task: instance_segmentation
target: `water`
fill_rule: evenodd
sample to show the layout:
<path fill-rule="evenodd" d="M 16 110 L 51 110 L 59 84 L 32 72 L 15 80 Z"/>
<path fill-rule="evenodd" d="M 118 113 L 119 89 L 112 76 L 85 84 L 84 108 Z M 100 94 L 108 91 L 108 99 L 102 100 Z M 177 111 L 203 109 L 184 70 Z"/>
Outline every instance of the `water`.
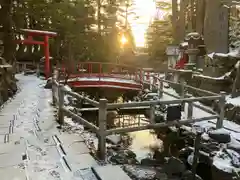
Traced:
<path fill-rule="evenodd" d="M 132 132 L 128 134 L 132 139 L 132 143 L 129 147 L 129 149 L 133 151 L 136 155 L 139 162 L 143 159 L 152 156 L 152 149 L 156 147 L 160 148 L 160 150 L 162 146 L 162 142 L 159 138 L 158 140 L 155 133 L 154 135 L 154 132 L 150 130 L 145 130 L 143 131 Z"/>

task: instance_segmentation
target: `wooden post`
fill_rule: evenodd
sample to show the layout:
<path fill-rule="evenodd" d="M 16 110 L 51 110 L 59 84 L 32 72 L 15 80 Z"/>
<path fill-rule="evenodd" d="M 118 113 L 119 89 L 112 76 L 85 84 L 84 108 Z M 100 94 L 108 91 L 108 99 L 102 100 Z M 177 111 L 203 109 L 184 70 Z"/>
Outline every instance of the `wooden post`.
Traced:
<path fill-rule="evenodd" d="M 186 20 L 186 14 L 187 0 L 181 0 L 180 3 L 179 19 L 178 25 L 179 27 L 179 36 L 180 36 L 179 38 L 181 41 L 184 40 L 185 36 Z"/>
<path fill-rule="evenodd" d="M 180 94 L 181 92 L 180 97 L 182 99 L 186 98 L 185 97 L 185 83 L 183 78 L 180 78 L 180 85 L 181 83 L 180 87 L 181 85 L 180 89 L 181 87 Z M 182 101 L 181 108 L 182 106 L 182 111 L 184 111 L 185 107 L 185 103 L 183 102 Z"/>
<path fill-rule="evenodd" d="M 193 177 L 192 180 L 195 180 L 196 174 L 196 170 L 198 163 L 199 156 L 200 144 L 201 137 L 202 133 L 201 132 L 197 132 L 197 133 L 194 144 L 194 154 L 192 168 L 192 173 Z"/>
<path fill-rule="evenodd" d="M 233 84 L 232 91 L 231 95 L 233 99 L 234 98 L 237 97 L 237 92 L 238 88 L 237 88 L 240 81 L 240 61 L 238 61 L 237 64 L 237 71 L 235 79 Z"/>
<path fill-rule="evenodd" d="M 155 106 L 154 105 L 150 105 L 150 116 L 149 121 L 150 119 L 150 124 L 155 124 Z"/>
<path fill-rule="evenodd" d="M 56 80 L 55 72 L 56 73 L 55 69 L 54 69 L 52 77 L 52 103 L 55 107 L 56 103 L 56 97 L 55 99 L 56 95 L 56 89 L 57 87 L 55 83 L 54 83 Z"/>
<path fill-rule="evenodd" d="M 99 123 L 98 142 L 98 148 L 99 158 L 104 161 L 105 161 L 106 149 L 106 131 L 107 115 L 107 99 L 100 99 L 99 103 L 99 115 L 98 119 Z"/>
<path fill-rule="evenodd" d="M 217 120 L 216 128 L 218 129 L 223 127 L 223 122 L 225 114 L 225 100 L 226 102 L 225 92 L 220 92 L 221 96 L 221 98 L 219 100 L 219 105 L 220 111 L 219 118 Z"/>
<path fill-rule="evenodd" d="M 58 112 L 58 121 L 60 125 L 63 125 L 64 123 L 64 113 L 62 107 L 63 109 L 64 103 L 64 86 L 62 85 L 61 84 L 58 88 L 58 96 L 59 100 L 58 105 L 59 103 Z"/>
<path fill-rule="evenodd" d="M 189 102 L 188 104 L 188 108 L 187 119 L 192 119 L 193 111 L 193 102 Z"/>
<path fill-rule="evenodd" d="M 25 62 L 23 65 L 23 71 L 25 72 L 27 70 L 27 66 Z"/>
<path fill-rule="evenodd" d="M 159 97 L 162 98 L 163 94 L 163 88 L 164 90 L 163 85 L 163 81 L 159 80 L 159 89 L 158 87 L 159 91 Z"/>
<path fill-rule="evenodd" d="M 178 1 L 176 0 L 172 0 L 172 20 L 173 38 L 174 44 L 178 44 L 179 41 L 177 31 L 177 27 L 178 11 Z"/>

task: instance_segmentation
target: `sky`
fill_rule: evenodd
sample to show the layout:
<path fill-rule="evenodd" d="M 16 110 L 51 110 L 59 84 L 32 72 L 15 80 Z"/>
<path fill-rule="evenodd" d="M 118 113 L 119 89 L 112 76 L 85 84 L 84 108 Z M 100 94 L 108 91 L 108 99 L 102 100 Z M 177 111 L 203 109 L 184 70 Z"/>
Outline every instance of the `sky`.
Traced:
<path fill-rule="evenodd" d="M 160 0 L 135 0 L 135 4 L 134 9 L 137 16 L 139 16 L 139 19 L 135 20 L 130 20 L 131 28 L 132 26 L 133 35 L 135 39 L 136 46 L 139 47 L 143 47 L 145 43 L 145 34 L 148 27 L 151 21 L 154 17 L 160 19 L 167 13 L 162 11 L 161 10 L 156 8 L 156 6 L 155 1 L 161 1 Z M 170 2 L 169 1 L 169 0 L 161 0 L 162 1 Z"/>
<path fill-rule="evenodd" d="M 139 19 L 135 20 L 131 20 L 130 22 L 132 29 L 133 35 L 135 39 L 136 46 L 141 47 L 143 47 L 145 42 L 145 37 L 144 39 L 145 33 L 152 18 L 153 17 L 155 16 L 156 12 L 156 8 L 154 0 L 135 0 L 136 2 L 136 4 L 134 8 L 135 10 L 136 15 L 139 16 Z"/>

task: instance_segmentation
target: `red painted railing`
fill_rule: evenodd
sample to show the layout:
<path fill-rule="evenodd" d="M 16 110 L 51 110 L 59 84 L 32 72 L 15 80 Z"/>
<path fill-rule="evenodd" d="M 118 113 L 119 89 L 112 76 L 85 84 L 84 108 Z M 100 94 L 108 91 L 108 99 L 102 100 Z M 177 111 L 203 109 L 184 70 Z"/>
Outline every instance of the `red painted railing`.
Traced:
<path fill-rule="evenodd" d="M 125 80 L 133 81 L 137 83 L 142 84 L 145 82 L 153 83 L 151 84 L 156 84 L 159 80 L 158 76 L 153 76 L 151 71 L 143 71 L 143 69 L 136 67 L 119 64 L 110 63 L 96 62 L 81 62 L 76 65 L 72 66 L 66 65 L 62 65 L 58 66 L 58 68 L 65 78 L 67 74 L 69 79 L 81 77 L 95 77 L 99 78 L 99 81 L 103 79 L 100 78 L 113 78 Z"/>

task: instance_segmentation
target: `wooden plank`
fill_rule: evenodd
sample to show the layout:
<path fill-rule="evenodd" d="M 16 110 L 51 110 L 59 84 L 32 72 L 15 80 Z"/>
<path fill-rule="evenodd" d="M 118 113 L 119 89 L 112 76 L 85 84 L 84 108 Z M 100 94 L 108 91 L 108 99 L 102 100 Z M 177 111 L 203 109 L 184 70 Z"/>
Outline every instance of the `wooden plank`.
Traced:
<path fill-rule="evenodd" d="M 99 180 L 131 180 L 131 178 L 124 172 L 120 166 L 106 165 L 107 166 L 103 166 L 93 167 L 92 169 L 96 176 L 97 176 Z"/>

